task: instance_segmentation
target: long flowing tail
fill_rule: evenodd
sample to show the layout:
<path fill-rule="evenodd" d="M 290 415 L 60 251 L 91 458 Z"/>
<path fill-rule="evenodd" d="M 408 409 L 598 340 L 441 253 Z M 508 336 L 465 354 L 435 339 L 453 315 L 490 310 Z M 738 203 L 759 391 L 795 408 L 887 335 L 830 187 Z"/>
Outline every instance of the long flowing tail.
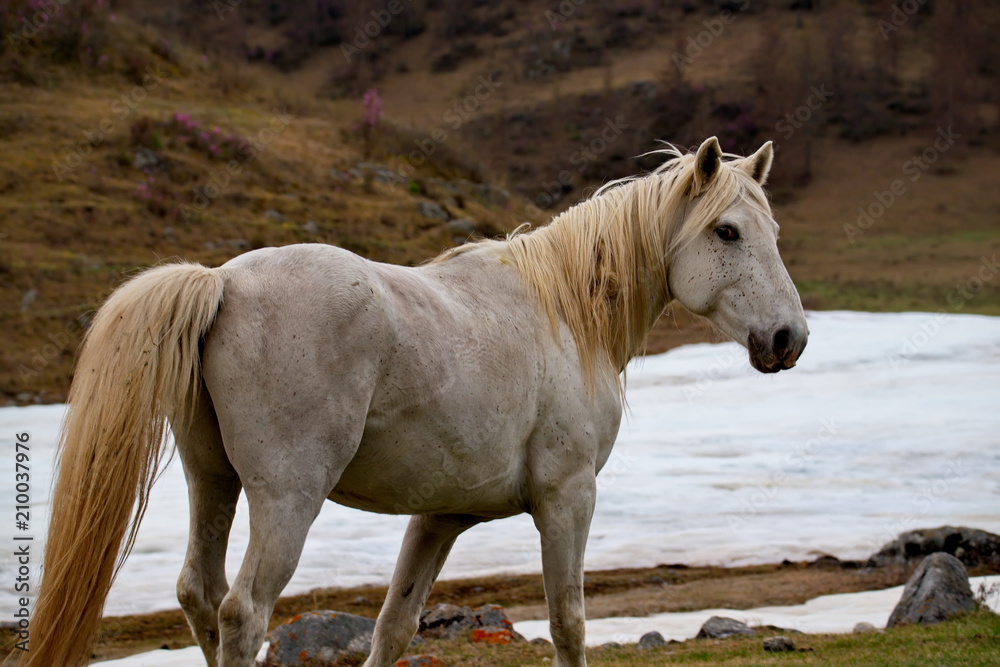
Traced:
<path fill-rule="evenodd" d="M 165 265 L 145 272 L 120 287 L 99 310 L 83 344 L 69 396 L 69 406 L 59 446 L 59 475 L 55 488 L 40 593 L 31 621 L 30 651 L 22 656 L 21 664 L 32 667 L 75 667 L 88 661 L 111 584 L 132 547 L 165 449 L 167 422 L 183 422 L 201 385 L 200 342 L 211 326 L 222 302 L 223 284 L 222 272 L 194 264 Z"/>

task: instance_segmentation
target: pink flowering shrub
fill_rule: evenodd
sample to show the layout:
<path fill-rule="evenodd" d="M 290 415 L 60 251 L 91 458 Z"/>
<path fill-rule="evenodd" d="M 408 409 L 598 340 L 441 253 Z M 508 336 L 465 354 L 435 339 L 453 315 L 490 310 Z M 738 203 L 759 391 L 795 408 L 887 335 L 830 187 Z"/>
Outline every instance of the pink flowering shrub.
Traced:
<path fill-rule="evenodd" d="M 59 62 L 78 61 L 87 66 L 95 66 L 100 64 L 108 43 L 107 26 L 112 15 L 108 0 L 74 0 L 70 2 L 61 2 L 54 0 L 8 0 L 0 3 L 0 30 L 4 43 L 0 54 L 18 56 L 34 50 Z"/>
<path fill-rule="evenodd" d="M 234 159 L 241 162 L 249 161 L 254 153 L 254 149 L 248 140 L 240 135 L 215 125 L 206 125 L 188 113 L 174 112 L 166 121 L 155 121 L 147 117 L 139 118 L 132 126 L 132 144 L 156 150 L 163 148 L 190 150 L 202 154 L 209 159 L 227 162 Z"/>

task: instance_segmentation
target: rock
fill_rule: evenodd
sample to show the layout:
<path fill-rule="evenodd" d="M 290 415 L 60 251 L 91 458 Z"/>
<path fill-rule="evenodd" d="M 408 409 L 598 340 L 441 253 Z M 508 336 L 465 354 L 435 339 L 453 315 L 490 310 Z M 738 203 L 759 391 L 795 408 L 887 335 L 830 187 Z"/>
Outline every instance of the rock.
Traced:
<path fill-rule="evenodd" d="M 515 639 L 513 632 L 505 628 L 493 626 L 494 627 L 476 628 L 472 629 L 471 640 L 474 643 L 481 643 L 503 645 L 512 643 Z"/>
<path fill-rule="evenodd" d="M 608 643 L 601 644 L 598 648 L 603 650 L 614 649 L 619 649 L 623 648 L 623 645 L 617 642 L 606 642 Z"/>
<path fill-rule="evenodd" d="M 319 231 L 319 227 L 317 223 L 313 220 L 309 220 L 302 225 L 302 229 L 306 232 L 310 234 L 317 234 Z"/>
<path fill-rule="evenodd" d="M 704 623 L 696 637 L 699 638 L 705 638 L 720 639 L 735 635 L 748 636 L 756 635 L 755 631 L 743 623 L 733 619 L 725 617 L 713 616 Z"/>
<path fill-rule="evenodd" d="M 944 552 L 957 557 L 967 567 L 975 567 L 981 565 L 990 565 L 1000 568 L 1000 536 L 983 530 L 966 527 L 946 526 L 935 528 L 914 530 L 901 533 L 896 539 L 884 545 L 880 551 L 870 557 L 867 564 L 870 567 L 880 567 L 888 565 L 904 565 L 919 561 L 931 553 Z"/>
<path fill-rule="evenodd" d="M 964 565 L 952 555 L 938 552 L 926 557 L 908 581 L 904 589 L 902 597 L 890 616 L 887 627 L 913 623 L 931 624 L 943 621 L 957 613 L 975 610 L 975 603 Z"/>
<path fill-rule="evenodd" d="M 474 621 L 470 608 L 458 606 L 446 603 L 442 603 L 424 610 L 421 614 L 419 623 L 418 634 L 426 638 L 453 638 L 466 629 L 473 627 Z"/>
<path fill-rule="evenodd" d="M 541 637 L 537 637 L 530 640 L 529 644 L 535 645 L 548 646 L 552 645 L 550 641 Z"/>
<path fill-rule="evenodd" d="M 487 604 L 471 610 L 473 617 L 473 623 L 475 627 L 490 628 L 503 628 L 509 630 L 513 630 L 513 625 L 507 617 L 503 607 L 497 605 Z"/>
<path fill-rule="evenodd" d="M 777 636 L 775 637 L 766 638 L 763 642 L 763 650 L 771 652 L 795 651 L 795 646 L 794 642 L 791 638 L 783 636 Z"/>
<path fill-rule="evenodd" d="M 275 210 L 269 209 L 264 212 L 264 216 L 269 218 L 278 222 L 282 222 L 285 220 L 285 216 L 281 213 Z"/>
<path fill-rule="evenodd" d="M 375 179 L 383 183 L 393 185 L 404 184 L 408 181 L 398 173 L 393 171 L 384 165 L 373 163 L 363 162 L 357 164 L 357 168 L 364 172 L 372 173 Z"/>
<path fill-rule="evenodd" d="M 510 193 L 506 190 L 490 184 L 482 183 L 476 183 L 471 186 L 474 195 L 486 203 L 498 206 L 505 206 L 510 199 Z"/>
<path fill-rule="evenodd" d="M 417 209 L 422 216 L 435 219 L 447 220 L 451 217 L 446 210 L 438 204 L 431 202 L 418 202 Z"/>
<path fill-rule="evenodd" d="M 859 622 L 854 626 L 853 631 L 854 634 L 866 634 L 876 632 L 882 632 L 870 623 L 864 622 Z"/>
<path fill-rule="evenodd" d="M 29 308 L 37 299 L 39 293 L 37 289 L 32 288 L 25 292 L 22 298 L 22 304 L 21 308 L 23 312 L 26 312 Z"/>
<path fill-rule="evenodd" d="M 144 147 L 140 147 L 135 150 L 133 161 L 133 168 L 140 170 L 152 170 L 158 168 L 162 163 L 161 158 L 152 150 Z"/>
<path fill-rule="evenodd" d="M 226 242 L 231 248 L 239 250 L 248 250 L 251 248 L 251 244 L 249 240 L 240 238 L 235 239 L 230 239 Z"/>
<path fill-rule="evenodd" d="M 477 231 L 475 224 L 468 218 L 459 218 L 448 222 L 447 225 L 448 229 L 453 233 L 468 236 L 474 235 Z"/>
<path fill-rule="evenodd" d="M 639 640 L 636 647 L 641 650 L 654 648 L 666 645 L 666 641 L 662 635 L 662 634 L 656 631 L 652 631 L 643 635 Z"/>
<path fill-rule="evenodd" d="M 295 616 L 273 630 L 269 636 L 269 646 L 265 663 L 269 667 L 290 667 L 314 661 L 332 662 L 340 658 L 358 654 L 368 654 L 371 649 L 371 640 L 375 625 L 375 620 L 337 611 L 324 610 L 309 612 Z"/>
<path fill-rule="evenodd" d="M 523 637 L 515 631 L 503 608 L 497 605 L 484 605 L 474 609 L 443 603 L 431 608 L 425 609 L 421 615 L 418 633 L 425 638 L 455 638 L 467 630 L 482 631 L 473 635 L 473 641 L 491 643 L 509 643 L 513 641 L 524 641 Z"/>
<path fill-rule="evenodd" d="M 400 659 L 395 663 L 395 667 L 444 667 L 444 663 L 439 659 L 433 656 L 423 655 L 407 656 Z"/>

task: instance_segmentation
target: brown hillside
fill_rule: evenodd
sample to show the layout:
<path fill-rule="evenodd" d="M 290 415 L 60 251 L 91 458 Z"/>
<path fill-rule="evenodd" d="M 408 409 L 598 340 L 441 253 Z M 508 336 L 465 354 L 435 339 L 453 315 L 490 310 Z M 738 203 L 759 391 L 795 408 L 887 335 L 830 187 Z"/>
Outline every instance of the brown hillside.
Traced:
<path fill-rule="evenodd" d="M 998 140 L 996 8 L 985 1 L 923 10 L 894 26 L 890 3 L 856 2 L 757 3 L 743 11 L 740 3 L 585 3 L 555 20 L 546 2 L 411 3 L 347 62 L 344 53 L 380 3 L 326 3 L 323 17 L 305 10 L 314 5 L 248 2 L 222 14 L 191 3 L 121 4 L 116 14 L 95 2 L 81 2 L 33 35 L 6 42 L 0 65 L 0 268 L 0 316 L 5 327 L 0 358 L 0 402 L 61 400 L 71 377 L 73 356 L 89 314 L 116 285 L 142 267 L 176 257 L 216 265 L 250 248 L 306 241 L 336 243 L 380 262 L 418 263 L 475 234 L 498 235 L 525 220 L 541 223 L 606 180 L 656 166 L 656 159 L 635 157 L 666 140 L 686 146 L 715 133 L 729 150 L 744 153 L 770 138 L 779 146 L 772 190 L 782 232 L 781 250 L 808 307 L 1000 313 L 1000 280 L 976 278 L 1000 248 L 1000 191 L 995 187 Z M 651 339 L 652 351 L 712 336 L 683 312 L 662 322 Z M 386 114 L 373 130 L 364 129 L 361 91 L 377 88 Z M 18 34 L 20 1 L 0 10 L 4 35 Z M 950 126 L 957 139 L 939 151 L 933 143 Z"/>

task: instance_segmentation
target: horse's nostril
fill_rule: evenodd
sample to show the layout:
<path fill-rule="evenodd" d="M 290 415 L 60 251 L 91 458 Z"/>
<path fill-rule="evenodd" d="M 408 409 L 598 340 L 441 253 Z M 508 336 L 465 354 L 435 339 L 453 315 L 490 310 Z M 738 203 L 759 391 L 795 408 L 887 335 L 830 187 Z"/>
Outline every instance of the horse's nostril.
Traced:
<path fill-rule="evenodd" d="M 773 351 L 776 357 L 783 360 L 788 356 L 790 350 L 789 345 L 791 334 L 788 328 L 782 328 L 775 333 L 773 339 Z"/>

